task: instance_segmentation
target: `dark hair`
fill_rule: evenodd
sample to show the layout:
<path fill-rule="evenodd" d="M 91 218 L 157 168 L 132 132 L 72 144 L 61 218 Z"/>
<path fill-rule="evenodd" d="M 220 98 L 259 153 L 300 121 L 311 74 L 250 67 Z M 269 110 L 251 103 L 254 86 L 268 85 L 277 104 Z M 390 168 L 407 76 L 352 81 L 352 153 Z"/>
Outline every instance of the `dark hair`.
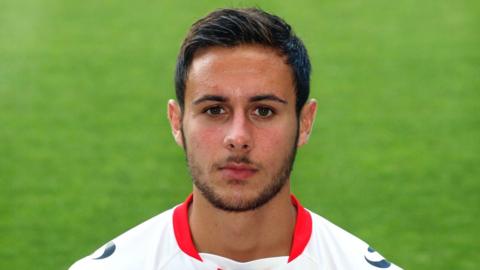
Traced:
<path fill-rule="evenodd" d="M 287 63 L 292 69 L 296 93 L 296 111 L 298 116 L 309 95 L 311 66 L 307 51 L 303 43 L 295 34 L 289 25 L 281 18 L 256 8 L 249 8 L 245 9 L 220 9 L 213 12 L 193 24 L 182 45 L 177 59 L 175 79 L 176 95 L 180 106 L 183 111 L 184 103 L 186 82 L 188 75 L 188 71 L 196 52 L 200 49 L 216 46 L 227 47 L 232 47 L 244 44 L 257 44 L 273 48 L 279 51 L 281 55 L 286 56 Z"/>

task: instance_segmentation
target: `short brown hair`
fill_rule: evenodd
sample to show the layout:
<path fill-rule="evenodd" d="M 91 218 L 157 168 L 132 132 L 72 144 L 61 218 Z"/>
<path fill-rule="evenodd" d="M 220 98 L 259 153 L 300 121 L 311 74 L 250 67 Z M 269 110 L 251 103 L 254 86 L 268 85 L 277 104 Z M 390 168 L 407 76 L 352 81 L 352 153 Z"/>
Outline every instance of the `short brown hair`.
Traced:
<path fill-rule="evenodd" d="M 196 52 L 201 49 L 215 46 L 228 47 L 232 47 L 244 44 L 257 44 L 270 47 L 279 51 L 281 55 L 286 56 L 287 63 L 292 69 L 294 80 L 296 95 L 296 108 L 297 116 L 308 98 L 310 90 L 310 80 L 311 66 L 307 51 L 303 43 L 295 34 L 289 25 L 281 18 L 256 8 L 248 8 L 244 9 L 221 9 L 214 11 L 193 24 L 182 45 L 177 59 L 175 79 L 176 97 L 183 112 L 186 82 L 188 75 L 188 71 Z"/>

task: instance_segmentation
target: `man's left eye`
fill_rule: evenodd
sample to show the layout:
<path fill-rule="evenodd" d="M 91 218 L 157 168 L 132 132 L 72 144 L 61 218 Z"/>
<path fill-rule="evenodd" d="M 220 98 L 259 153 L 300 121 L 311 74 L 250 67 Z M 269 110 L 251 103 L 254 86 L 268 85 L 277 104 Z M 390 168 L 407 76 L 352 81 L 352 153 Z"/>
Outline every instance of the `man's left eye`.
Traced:
<path fill-rule="evenodd" d="M 271 116 L 273 114 L 273 110 L 267 107 L 259 107 L 255 109 L 254 114 L 258 116 L 263 117 L 263 118 Z"/>

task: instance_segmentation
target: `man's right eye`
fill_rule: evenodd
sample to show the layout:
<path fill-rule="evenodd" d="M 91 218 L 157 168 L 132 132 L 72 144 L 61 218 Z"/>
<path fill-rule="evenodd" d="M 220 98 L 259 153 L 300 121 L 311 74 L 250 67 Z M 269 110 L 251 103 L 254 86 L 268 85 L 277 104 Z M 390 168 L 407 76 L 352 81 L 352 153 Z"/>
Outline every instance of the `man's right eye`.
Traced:
<path fill-rule="evenodd" d="M 225 111 L 222 107 L 218 106 L 214 106 L 214 107 L 207 108 L 204 112 L 208 114 L 208 115 L 217 116 L 225 113 Z"/>

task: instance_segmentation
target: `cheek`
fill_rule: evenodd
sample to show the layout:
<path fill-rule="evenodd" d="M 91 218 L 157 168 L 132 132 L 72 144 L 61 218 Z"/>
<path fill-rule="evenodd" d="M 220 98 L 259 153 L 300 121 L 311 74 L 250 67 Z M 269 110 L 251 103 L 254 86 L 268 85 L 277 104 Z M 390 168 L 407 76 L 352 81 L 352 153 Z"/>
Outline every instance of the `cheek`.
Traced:
<path fill-rule="evenodd" d="M 221 129 L 214 127 L 200 127 L 192 126 L 192 128 L 186 132 L 185 136 L 187 136 L 186 140 L 188 144 L 187 146 L 192 149 L 195 149 L 195 152 L 201 152 L 202 158 L 208 157 L 221 143 L 221 136 L 222 132 Z M 208 152 L 210 153 L 209 155 L 205 155 L 204 152 Z"/>
<path fill-rule="evenodd" d="M 296 134 L 296 128 L 291 128 L 296 126 L 293 124 L 290 126 L 271 128 L 264 130 L 259 131 L 257 135 L 257 141 L 256 145 L 259 154 L 267 154 L 269 159 L 276 159 L 283 156 L 291 151 L 291 148 L 294 143 Z"/>

